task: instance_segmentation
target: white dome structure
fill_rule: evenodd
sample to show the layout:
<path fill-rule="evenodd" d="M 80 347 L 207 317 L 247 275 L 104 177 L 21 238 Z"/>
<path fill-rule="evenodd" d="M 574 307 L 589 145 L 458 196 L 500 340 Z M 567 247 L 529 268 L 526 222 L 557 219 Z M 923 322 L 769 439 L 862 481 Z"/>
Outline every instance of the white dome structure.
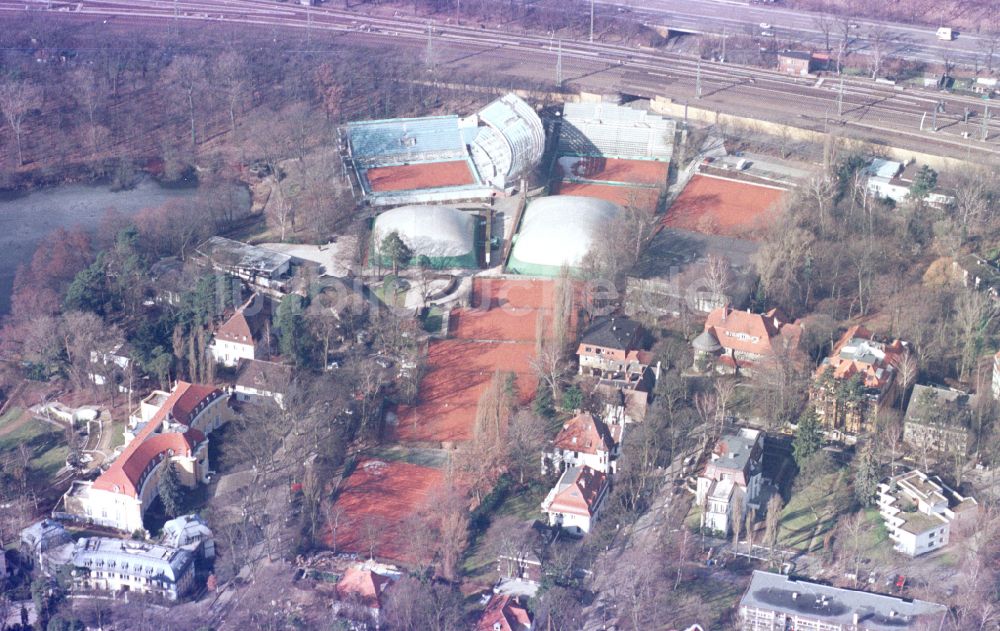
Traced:
<path fill-rule="evenodd" d="M 620 218 L 622 210 L 617 204 L 601 199 L 578 196 L 551 196 L 537 199 L 527 206 L 508 266 L 508 271 L 512 273 L 541 276 L 556 276 L 563 266 L 578 267 L 589 252 L 593 243 L 606 231 L 607 224 Z"/>
<path fill-rule="evenodd" d="M 528 173 L 541 158 L 545 147 L 545 135 L 541 119 L 530 105 L 514 94 L 508 94 L 484 107 L 477 115 L 478 131 L 470 146 L 473 161 L 481 178 L 497 188 L 504 189 L 516 183 L 517 178 Z"/>
<path fill-rule="evenodd" d="M 395 231 L 412 252 L 411 265 L 417 264 L 424 256 L 429 260 L 429 265 L 436 268 L 478 267 L 475 249 L 477 218 L 472 214 L 463 212 L 451 207 L 408 205 L 389 210 L 377 216 L 372 229 L 376 252 L 382 240 Z"/>

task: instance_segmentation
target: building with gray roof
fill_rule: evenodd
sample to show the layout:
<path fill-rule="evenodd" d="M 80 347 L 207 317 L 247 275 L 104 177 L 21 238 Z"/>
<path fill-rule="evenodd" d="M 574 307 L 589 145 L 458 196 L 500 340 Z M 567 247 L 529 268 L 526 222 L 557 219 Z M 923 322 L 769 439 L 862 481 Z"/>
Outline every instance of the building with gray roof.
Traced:
<path fill-rule="evenodd" d="M 197 253 L 206 259 L 216 271 L 232 275 L 262 286 L 280 288 L 290 272 L 293 257 L 282 253 L 219 236 L 213 236 L 197 247 Z"/>
<path fill-rule="evenodd" d="M 907 444 L 918 450 L 941 454 L 946 453 L 965 454 L 969 447 L 973 436 L 971 429 L 976 396 L 957 389 L 930 385 L 916 384 L 913 388 L 905 413 L 903 425 L 903 438 Z"/>
<path fill-rule="evenodd" d="M 646 111 L 612 103 L 567 103 L 564 107 L 559 139 L 559 154 L 564 155 L 595 156 L 624 159 L 652 160 L 669 162 L 672 157 L 676 126 L 676 121 Z"/>
<path fill-rule="evenodd" d="M 758 430 L 737 427 L 725 430 L 714 447 L 709 461 L 697 479 L 696 490 L 696 503 L 703 508 L 701 526 L 709 530 L 728 533 L 736 505 L 736 498 L 741 497 L 740 507 L 744 514 L 752 508 L 757 508 L 763 482 L 763 453 L 764 433 Z"/>
<path fill-rule="evenodd" d="M 173 601 L 189 591 L 194 583 L 194 555 L 191 551 L 138 541 L 96 537 L 78 539 L 75 546 L 72 559 L 74 590 L 97 591 L 117 593 L 122 591 L 145 593 Z"/>
<path fill-rule="evenodd" d="M 756 570 L 753 574 L 750 584 L 739 605 L 739 628 L 745 631 L 757 631 L 777 629 L 822 629 L 826 631 L 926 631 L 943 629 L 947 608 L 941 604 L 867 592 L 839 588 L 797 579 L 793 577 Z"/>
<path fill-rule="evenodd" d="M 213 559 L 215 555 L 214 538 L 213 533 L 203 518 L 196 514 L 186 514 L 170 520 L 164 523 L 161 542 L 164 546 L 188 550 L 197 556 L 201 556 L 206 559 Z"/>

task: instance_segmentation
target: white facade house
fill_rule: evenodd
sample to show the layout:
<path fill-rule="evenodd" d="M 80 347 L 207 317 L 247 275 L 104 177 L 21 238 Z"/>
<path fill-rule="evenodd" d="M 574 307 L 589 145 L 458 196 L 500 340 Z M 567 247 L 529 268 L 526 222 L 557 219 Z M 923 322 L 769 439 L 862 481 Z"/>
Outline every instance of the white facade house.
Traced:
<path fill-rule="evenodd" d="M 563 473 L 558 482 L 549 493 L 541 505 L 542 511 L 547 515 L 549 526 L 557 526 L 568 532 L 579 535 L 588 533 L 597 517 L 610 486 L 608 475 L 585 466 L 569 467 Z"/>
<path fill-rule="evenodd" d="M 116 593 L 129 592 L 148 594 L 174 601 L 189 591 L 194 585 L 194 556 L 190 551 L 130 540 L 124 540 L 101 537 L 80 538 L 76 543 L 72 559 L 73 569 L 72 573 L 74 590 L 99 591 Z"/>
<path fill-rule="evenodd" d="M 764 432 L 746 428 L 738 428 L 724 433 L 716 445 L 704 470 L 697 480 L 696 503 L 703 507 L 702 527 L 714 531 L 728 533 L 733 519 L 732 512 L 738 497 L 742 500 L 743 515 L 752 508 L 759 509 L 758 502 L 763 483 L 762 464 Z"/>
<path fill-rule="evenodd" d="M 266 299 L 260 294 L 255 294 L 215 331 L 210 349 L 214 361 L 228 367 L 237 367 L 242 360 L 259 359 L 267 355 L 269 344 L 267 325 L 270 315 L 270 311 Z"/>
<path fill-rule="evenodd" d="M 878 508 L 896 550 L 910 556 L 916 556 L 937 550 L 947 545 L 949 541 L 951 524 L 954 520 L 966 518 L 977 513 L 978 505 L 973 498 L 960 495 L 937 478 L 916 470 L 889 478 L 878 486 Z"/>
<path fill-rule="evenodd" d="M 607 424 L 588 412 L 581 412 L 564 424 L 562 429 L 542 456 L 542 474 L 547 473 L 551 469 L 558 472 L 571 467 L 585 466 L 602 473 L 615 473 L 625 423 Z"/>
<path fill-rule="evenodd" d="M 869 176 L 866 185 L 868 193 L 873 197 L 891 200 L 896 203 L 900 203 L 909 198 L 915 175 L 918 169 L 916 163 L 912 161 L 905 163 L 879 158 L 875 158 L 866 169 Z M 954 203 L 955 197 L 931 191 L 924 197 L 924 201 L 929 204 L 944 206 Z"/>
<path fill-rule="evenodd" d="M 209 468 L 207 435 L 229 419 L 228 399 L 219 389 L 179 381 L 172 392 L 154 392 L 140 404 L 140 408 L 130 420 L 131 426 L 126 433 L 127 443 L 118 458 L 94 481 L 75 480 L 53 512 L 53 517 L 107 527 L 130 533 L 144 529 L 143 518 L 146 510 L 157 497 L 159 479 L 169 461 L 174 467 L 182 484 L 191 488 L 207 482 Z"/>
<path fill-rule="evenodd" d="M 938 631 L 944 630 L 948 608 L 941 604 L 913 599 L 858 590 L 844 589 L 800 579 L 792 576 L 755 570 L 748 587 L 739 604 L 736 628 L 740 631 Z"/>

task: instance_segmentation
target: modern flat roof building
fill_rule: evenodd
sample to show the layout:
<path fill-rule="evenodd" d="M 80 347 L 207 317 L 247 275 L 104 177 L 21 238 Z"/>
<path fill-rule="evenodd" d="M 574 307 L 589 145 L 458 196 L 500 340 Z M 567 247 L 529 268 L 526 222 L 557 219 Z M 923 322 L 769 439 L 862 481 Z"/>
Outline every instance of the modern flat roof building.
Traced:
<path fill-rule="evenodd" d="M 744 631 L 773 631 L 777 629 L 804 629 L 830 631 L 935 631 L 943 628 L 947 608 L 941 604 L 867 592 L 839 588 L 797 579 L 793 577 L 758 570 L 754 572 L 750 584 L 739 604 L 739 628 Z"/>

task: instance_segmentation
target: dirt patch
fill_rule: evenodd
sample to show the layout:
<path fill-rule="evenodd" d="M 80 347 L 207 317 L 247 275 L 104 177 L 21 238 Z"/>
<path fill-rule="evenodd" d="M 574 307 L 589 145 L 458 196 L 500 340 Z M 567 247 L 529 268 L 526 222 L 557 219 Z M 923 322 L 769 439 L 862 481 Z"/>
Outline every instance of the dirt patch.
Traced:
<path fill-rule="evenodd" d="M 780 189 L 702 175 L 695 175 L 668 210 L 663 221 L 665 226 L 709 234 L 737 237 L 747 237 L 771 217 L 786 192 Z"/>
<path fill-rule="evenodd" d="M 342 485 L 336 504 L 343 512 L 338 524 L 336 547 L 337 551 L 353 552 L 366 557 L 370 552 L 373 538 L 376 558 L 408 563 L 429 560 L 412 558 L 413 551 L 408 548 L 407 519 L 426 507 L 433 492 L 444 487 L 445 475 L 443 470 L 396 461 L 367 460 L 360 463 Z M 326 544 L 333 547 L 333 532 L 328 530 L 322 535 Z"/>
<path fill-rule="evenodd" d="M 455 186 L 474 185 L 475 180 L 467 162 L 463 161 L 452 161 L 384 167 L 378 167 L 367 170 L 365 176 L 372 191 L 379 192 L 401 191 Z"/>

